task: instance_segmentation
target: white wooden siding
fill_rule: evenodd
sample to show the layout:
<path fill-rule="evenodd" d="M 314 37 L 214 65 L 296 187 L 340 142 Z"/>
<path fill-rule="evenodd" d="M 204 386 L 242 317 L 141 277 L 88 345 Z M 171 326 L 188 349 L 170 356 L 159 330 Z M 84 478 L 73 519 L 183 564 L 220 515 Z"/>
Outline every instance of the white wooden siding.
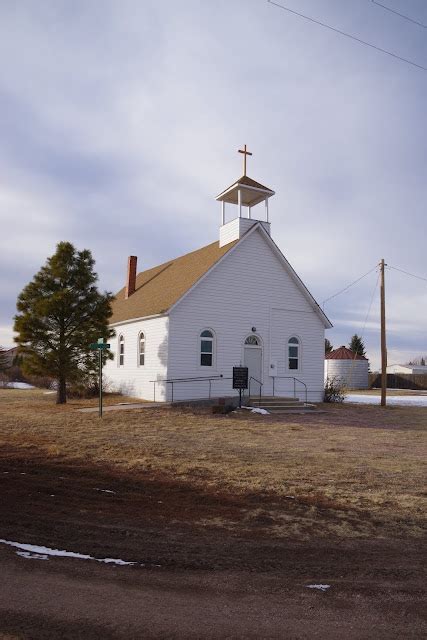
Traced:
<path fill-rule="evenodd" d="M 286 372 L 287 352 L 287 341 L 294 333 L 301 338 L 303 365 L 301 372 L 287 374 L 295 375 L 307 384 L 311 401 L 322 401 L 323 395 L 324 326 L 317 314 L 286 271 L 260 231 L 250 234 L 226 256 L 221 263 L 170 312 L 168 378 L 220 375 L 231 376 L 233 366 L 243 362 L 243 346 L 245 338 L 254 332 L 261 338 L 263 345 L 263 395 L 272 394 L 271 361 L 276 360 L 280 372 Z M 216 350 L 213 367 L 200 367 L 199 339 L 200 331 L 207 327 L 211 328 L 215 333 Z M 174 399 L 207 397 L 208 382 L 191 384 L 176 384 L 174 391 Z M 231 395 L 231 381 L 211 383 L 213 395 Z"/>
<path fill-rule="evenodd" d="M 305 388 L 302 382 L 307 385 L 307 400 L 315 402 L 323 401 L 324 331 L 324 327 L 319 318 L 312 310 L 304 312 L 274 307 L 271 311 L 271 323 L 270 344 L 271 362 L 275 367 L 277 374 L 275 381 L 275 395 L 288 396 L 294 393 L 294 381 L 291 377 L 296 377 L 295 388 L 296 393 L 301 400 L 305 400 Z M 288 342 L 291 337 L 296 337 L 299 341 L 299 370 L 289 370 L 288 365 Z"/>
<path fill-rule="evenodd" d="M 114 354 L 114 360 L 109 360 L 104 368 L 105 380 L 107 388 L 124 394 L 149 400 L 154 400 L 154 386 L 152 380 L 167 377 L 168 343 L 168 317 L 164 317 L 142 320 L 115 326 L 116 336 L 110 340 L 111 349 Z M 145 334 L 145 362 L 144 366 L 139 366 L 138 337 L 141 331 Z M 118 340 L 120 335 L 124 335 L 125 343 L 124 366 L 118 366 Z M 164 384 L 156 384 L 156 400 L 161 401 L 165 400 Z"/>
<path fill-rule="evenodd" d="M 270 235 L 270 223 L 265 221 L 261 221 L 251 218 L 238 217 L 220 227 L 220 235 L 219 246 L 221 247 L 231 242 L 241 238 L 253 225 L 260 222 L 266 232 Z"/>

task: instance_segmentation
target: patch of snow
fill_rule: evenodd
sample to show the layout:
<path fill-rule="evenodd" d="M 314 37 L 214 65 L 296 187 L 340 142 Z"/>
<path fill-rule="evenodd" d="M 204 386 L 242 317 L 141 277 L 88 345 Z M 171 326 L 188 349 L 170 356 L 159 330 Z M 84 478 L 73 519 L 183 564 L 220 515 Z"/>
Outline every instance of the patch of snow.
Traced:
<path fill-rule="evenodd" d="M 49 395 L 54 394 L 57 392 L 55 391 L 46 391 L 42 393 L 45 395 Z"/>
<path fill-rule="evenodd" d="M 8 388 L 21 389 L 32 389 L 36 388 L 34 386 L 24 382 L 9 382 L 7 385 Z"/>
<path fill-rule="evenodd" d="M 330 588 L 330 585 L 324 584 L 313 584 L 311 585 L 306 585 L 307 588 L 321 590 L 321 591 L 325 591 Z"/>
<path fill-rule="evenodd" d="M 387 395 L 387 404 L 393 406 L 416 406 L 427 407 L 427 395 L 395 396 Z M 344 402 L 379 405 L 381 400 L 380 396 L 357 394 L 349 394 L 345 396 Z"/>
<path fill-rule="evenodd" d="M 254 407 L 243 406 L 240 408 L 249 410 L 253 413 L 261 414 L 265 415 L 270 413 L 268 411 L 262 408 Z"/>
<path fill-rule="evenodd" d="M 0 543 L 22 550 L 17 552 L 18 555 L 22 555 L 21 551 L 29 552 L 29 554 L 36 554 L 44 556 L 67 557 L 88 560 L 92 560 L 107 564 L 113 564 L 122 566 L 127 565 L 134 565 L 138 563 L 124 561 L 120 559 L 108 558 L 96 558 L 92 556 L 63 550 L 52 549 L 44 546 L 26 544 L 0 539 Z M 26 555 L 27 558 L 32 557 L 31 555 Z"/>
<path fill-rule="evenodd" d="M 97 491 L 111 494 L 115 494 L 116 492 L 112 490 L 103 489 L 97 488 L 94 489 L 97 490 Z"/>
<path fill-rule="evenodd" d="M 33 552 L 23 551 L 16 551 L 17 555 L 24 558 L 31 559 L 48 560 L 49 558 L 47 554 L 31 553 Z"/>

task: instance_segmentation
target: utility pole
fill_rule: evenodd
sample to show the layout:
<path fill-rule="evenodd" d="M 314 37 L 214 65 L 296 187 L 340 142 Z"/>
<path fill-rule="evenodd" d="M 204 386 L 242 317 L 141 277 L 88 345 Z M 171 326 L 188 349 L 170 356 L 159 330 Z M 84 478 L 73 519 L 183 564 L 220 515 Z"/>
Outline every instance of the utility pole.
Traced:
<path fill-rule="evenodd" d="M 385 262 L 383 258 L 380 263 L 380 287 L 381 309 L 381 406 L 386 406 L 387 371 L 387 360 L 386 337 L 386 325 L 385 302 Z"/>

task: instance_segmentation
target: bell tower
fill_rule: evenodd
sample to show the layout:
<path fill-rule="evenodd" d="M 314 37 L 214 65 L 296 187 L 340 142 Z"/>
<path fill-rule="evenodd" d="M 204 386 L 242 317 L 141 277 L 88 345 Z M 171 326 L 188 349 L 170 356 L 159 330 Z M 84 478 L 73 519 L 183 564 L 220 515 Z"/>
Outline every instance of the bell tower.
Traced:
<path fill-rule="evenodd" d="M 221 247 L 235 240 L 239 239 L 255 224 L 260 222 L 266 231 L 270 234 L 269 207 L 268 199 L 276 192 L 257 182 L 246 175 L 247 156 L 252 155 L 247 149 L 246 144 L 243 149 L 237 151 L 243 155 L 243 175 L 235 182 L 216 197 L 217 201 L 221 202 L 221 220 L 219 244 Z M 238 214 L 227 222 L 226 219 L 226 203 L 234 205 L 233 210 Z M 261 205 L 255 211 L 255 217 L 253 214 L 253 208 L 257 205 Z M 265 214 L 261 213 L 261 206 Z"/>

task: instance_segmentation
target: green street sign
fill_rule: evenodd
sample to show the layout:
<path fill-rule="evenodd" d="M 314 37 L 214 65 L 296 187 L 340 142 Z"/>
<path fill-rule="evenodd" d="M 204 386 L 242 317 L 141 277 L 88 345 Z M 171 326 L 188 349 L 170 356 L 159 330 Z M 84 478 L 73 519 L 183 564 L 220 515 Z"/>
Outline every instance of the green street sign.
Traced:
<path fill-rule="evenodd" d="M 109 349 L 111 345 L 108 343 L 91 343 L 88 347 L 92 350 L 97 350 L 99 349 L 104 350 Z"/>

